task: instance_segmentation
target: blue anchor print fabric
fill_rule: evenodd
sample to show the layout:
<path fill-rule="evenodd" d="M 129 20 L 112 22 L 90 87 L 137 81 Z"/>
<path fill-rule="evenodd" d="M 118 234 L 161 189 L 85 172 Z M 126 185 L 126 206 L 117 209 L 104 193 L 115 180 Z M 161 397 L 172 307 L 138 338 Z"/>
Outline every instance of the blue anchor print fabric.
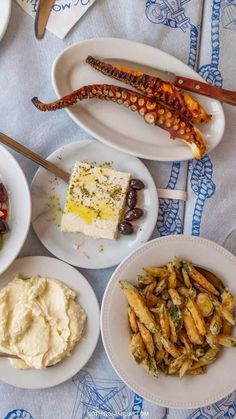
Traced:
<path fill-rule="evenodd" d="M 188 177 L 188 199 L 185 210 L 184 229 L 185 234 L 200 235 L 222 244 L 228 235 L 236 231 L 235 184 L 236 163 L 235 159 L 236 145 L 235 141 L 236 119 L 236 110 L 234 106 L 224 105 L 226 121 L 226 130 L 221 144 L 208 156 L 204 156 L 200 162 L 190 162 Z M 236 40 L 236 0 L 212 0 L 205 2 L 203 16 L 202 36 L 198 69 L 199 73 L 208 83 L 231 90 L 236 90 L 235 77 L 236 55 L 232 53 Z M 236 391 L 224 399 L 211 406 L 189 412 L 181 412 L 171 411 L 169 416 L 176 419 L 217 418 L 234 418 L 236 414 Z"/>
<path fill-rule="evenodd" d="M 236 172 L 235 147 L 236 110 L 234 106 L 224 105 L 226 121 L 226 129 L 222 142 L 209 156 L 205 156 L 200 162 L 190 162 L 188 177 L 188 200 L 186 206 L 185 218 L 184 222 L 185 226 L 184 230 L 185 234 L 201 235 L 222 244 L 227 236 L 236 229 L 236 213 L 234 201 L 235 189 L 234 177 Z M 201 45 L 209 47 L 200 47 L 200 52 L 198 70 L 202 77 L 206 79 L 208 83 L 231 90 L 236 90 L 235 83 L 235 71 L 236 59 L 232 49 L 236 41 L 236 0 L 215 0 L 205 2 Z"/>
<path fill-rule="evenodd" d="M 45 114 L 36 113 L 28 100 L 36 94 L 49 99 L 54 97 L 50 76 L 51 65 L 58 53 L 73 43 L 90 38 L 107 36 L 119 37 L 143 42 L 166 51 L 197 70 L 208 82 L 233 89 L 235 58 L 232 51 L 236 40 L 236 0 L 97 0 L 65 39 L 61 40 L 49 32 L 42 42 L 36 42 L 33 36 L 33 20 L 14 1 L 12 5 L 12 16 L 8 30 L 0 45 L 1 66 L 0 77 L 1 98 L 0 102 L 1 130 L 20 140 L 40 154 L 46 156 L 63 144 L 88 138 L 88 134 L 74 124 L 65 112 Z M 100 340 L 91 360 L 75 377 L 56 387 L 45 390 L 26 390 L 15 388 L 0 381 L 0 419 L 82 419 L 111 417 L 117 419 L 133 418 L 163 419 L 161 418 L 192 419 L 233 418 L 236 414 L 236 395 L 232 394 L 212 406 L 191 411 L 178 411 L 165 409 L 149 403 L 129 389 L 115 373 L 109 363 Z M 236 145 L 234 138 L 236 116 L 233 108 L 226 105 L 227 128 L 223 143 L 210 156 L 206 156 L 199 162 L 179 163 L 161 163 L 145 161 L 156 182 L 157 188 L 177 189 L 184 190 L 188 187 L 188 201 L 185 209 L 182 201 L 161 199 L 159 215 L 153 237 L 162 236 L 184 232 L 188 234 L 203 235 L 221 243 L 225 235 L 236 227 L 236 215 L 233 201 L 235 166 L 234 152 Z M 113 268 L 99 271 L 81 270 L 93 287 L 100 303 Z M 49 254 L 31 231 L 20 256 Z M 34 164 L 16 155 L 30 182 L 36 170 Z M 66 4 L 67 0 L 56 0 L 62 6 Z M 24 0 L 33 5 L 36 0 Z M 71 5 L 79 0 L 70 0 Z"/>

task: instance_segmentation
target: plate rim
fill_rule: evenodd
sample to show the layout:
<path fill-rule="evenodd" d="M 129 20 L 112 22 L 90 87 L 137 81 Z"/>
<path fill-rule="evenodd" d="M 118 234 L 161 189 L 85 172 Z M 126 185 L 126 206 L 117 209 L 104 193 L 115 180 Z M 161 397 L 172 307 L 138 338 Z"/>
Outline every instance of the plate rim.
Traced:
<path fill-rule="evenodd" d="M 201 408 L 212 404 L 226 397 L 236 389 L 236 386 L 231 386 L 226 388 L 222 394 L 210 397 L 200 404 L 197 402 L 171 402 L 163 399 L 155 400 L 151 397 L 147 396 L 142 392 L 140 394 L 136 385 L 132 386 L 127 381 L 128 376 L 123 377 L 119 370 L 119 365 L 114 365 L 112 359 L 112 355 L 106 341 L 105 335 L 107 336 L 104 325 L 106 317 L 106 312 L 105 305 L 106 301 L 109 297 L 109 293 L 111 289 L 117 274 L 120 270 L 124 268 L 126 264 L 132 262 L 132 259 L 144 249 L 142 248 L 151 247 L 155 247 L 157 242 L 159 243 L 171 241 L 181 241 L 204 242 L 205 245 L 215 248 L 219 252 L 223 254 L 230 259 L 236 264 L 236 257 L 222 246 L 215 242 L 204 237 L 180 234 L 181 235 L 170 235 L 156 238 L 144 244 L 134 251 L 129 254 L 115 270 L 108 282 L 104 292 L 101 306 L 100 323 L 102 341 L 105 352 L 112 367 L 125 384 L 133 391 L 141 395 L 147 401 L 162 407 L 166 407 L 178 410 Z"/>
<path fill-rule="evenodd" d="M 23 247 L 28 236 L 29 230 L 31 225 L 32 209 L 32 203 L 30 189 L 29 185 L 24 172 L 21 167 L 19 163 L 13 155 L 2 145 L 0 145 L 0 150 L 8 156 L 8 158 L 12 160 L 13 164 L 15 164 L 20 173 L 21 173 L 25 188 L 25 192 L 27 193 L 28 209 L 28 217 L 26 226 L 25 231 L 23 235 L 22 240 L 19 244 L 11 261 L 10 260 L 3 269 L 0 269 L 0 275 L 2 275 L 14 262 L 18 256 Z"/>
<path fill-rule="evenodd" d="M 8 26 L 11 14 L 12 8 L 12 0 L 8 0 L 8 3 L 6 3 L 6 0 L 5 0 L 4 4 L 5 8 L 5 13 L 6 19 L 3 25 L 0 29 L 0 41 L 4 36 Z"/>
<path fill-rule="evenodd" d="M 206 81 L 193 69 L 176 57 L 160 49 L 144 43 L 133 41 L 127 39 L 111 37 L 104 37 L 100 38 L 93 38 L 73 43 L 73 44 L 67 47 L 59 53 L 52 64 L 51 73 L 51 77 L 53 88 L 58 98 L 60 97 L 59 88 L 56 79 L 56 72 L 57 66 L 62 56 L 80 45 L 86 45 L 95 42 L 95 43 L 118 42 L 128 45 L 135 45 L 141 48 L 145 47 L 156 53 L 160 53 L 166 57 L 170 58 L 176 62 L 176 64 L 180 64 L 185 66 L 195 79 L 205 83 Z M 79 121 L 70 108 L 65 108 L 65 110 L 71 119 L 87 133 L 103 143 L 118 150 L 140 158 L 163 162 L 172 162 L 176 160 L 181 161 L 187 161 L 192 159 L 191 150 L 189 156 L 189 157 L 176 156 L 176 158 L 167 157 L 165 158 L 156 156 L 156 157 L 153 156 L 144 152 L 135 152 L 130 149 L 109 141 L 102 136 L 97 134 L 92 128 L 88 128 L 83 122 Z M 218 103 L 219 109 L 221 113 L 221 134 L 219 137 L 218 141 L 208 153 L 213 152 L 215 148 L 219 145 L 223 138 L 225 130 L 225 115 L 224 110 L 220 102 L 214 99 L 208 99 L 213 100 Z M 187 76 L 191 78 L 191 75 Z"/>
<path fill-rule="evenodd" d="M 73 375 L 66 376 L 66 377 L 52 384 L 44 386 L 37 386 L 37 384 L 32 386 L 25 385 L 20 382 L 20 385 L 16 385 L 6 380 L 1 378 L 2 381 L 17 388 L 36 390 L 52 388 L 65 382 L 69 380 L 82 370 L 88 362 L 92 356 L 97 346 L 101 331 L 100 326 L 100 314 L 101 312 L 98 300 L 94 290 L 90 283 L 82 273 L 75 268 L 69 264 L 59 259 L 53 257 L 47 256 L 37 255 L 35 256 L 26 256 L 16 259 L 12 264 L 11 268 L 15 262 L 19 262 L 28 260 L 39 259 L 45 260 L 46 259 L 50 261 L 50 263 L 58 263 L 63 264 L 75 271 L 77 275 L 83 278 L 90 290 L 93 294 L 95 298 L 96 306 L 96 310 L 98 315 L 97 318 L 97 334 L 95 337 L 94 346 L 92 350 L 87 352 L 88 356 L 86 357 L 87 359 L 84 364 L 81 368 L 73 373 Z M 59 281 L 68 286 L 65 281 L 59 280 Z M 72 353 L 71 357 L 74 355 Z M 82 306 L 82 301 L 81 304 Z"/>
<path fill-rule="evenodd" d="M 139 158 L 135 156 L 130 156 L 133 158 L 138 160 L 139 162 L 145 169 L 148 173 L 152 182 L 155 187 L 155 200 L 154 198 L 155 206 L 155 212 L 156 216 L 153 219 L 152 228 L 150 233 L 146 241 L 147 242 L 150 238 L 155 228 L 158 216 L 159 206 L 159 201 L 157 188 L 154 180 L 152 175 L 150 171 L 147 167 Z M 66 263 L 71 264 L 71 266 L 83 269 L 104 269 L 111 268 L 118 265 L 121 262 L 111 262 L 108 264 L 101 266 L 98 265 L 91 267 L 91 264 L 85 266 L 72 265 L 72 263 L 65 261 L 67 260 L 62 259 L 46 247 L 44 243 L 38 235 L 34 227 L 34 224 L 32 220 L 32 226 L 35 233 L 38 238 L 44 247 L 53 255 Z M 52 157 L 62 149 L 68 148 L 74 145 L 81 145 L 85 143 L 90 144 L 88 143 L 94 142 L 100 144 L 112 149 L 113 148 L 108 145 L 100 142 L 93 138 L 86 138 L 88 139 L 83 139 L 66 144 L 59 147 L 47 156 L 46 161 Z M 38 174 L 43 168 L 39 167 L 36 172 L 31 182 L 30 189 L 31 190 Z M 123 152 L 119 150 L 115 150 L 120 153 L 124 153 L 129 157 L 129 155 Z M 91 263 L 91 258 L 90 261 Z"/>

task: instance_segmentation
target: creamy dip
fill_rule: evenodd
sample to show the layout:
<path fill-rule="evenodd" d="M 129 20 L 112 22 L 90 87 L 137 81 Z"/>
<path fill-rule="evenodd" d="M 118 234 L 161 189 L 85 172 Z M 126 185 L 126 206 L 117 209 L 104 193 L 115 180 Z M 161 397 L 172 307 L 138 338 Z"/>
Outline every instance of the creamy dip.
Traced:
<path fill-rule="evenodd" d="M 39 369 L 55 364 L 60 361 L 65 357 L 71 355 L 71 352 L 75 345 L 81 338 L 86 318 L 86 313 L 76 301 L 76 293 L 59 281 L 54 279 L 37 276 L 27 279 L 23 279 L 17 276 L 5 287 L 0 291 L 0 350 L 9 353 L 19 356 L 21 360 L 11 359 L 12 365 L 17 368 L 28 368 L 30 367 Z"/>

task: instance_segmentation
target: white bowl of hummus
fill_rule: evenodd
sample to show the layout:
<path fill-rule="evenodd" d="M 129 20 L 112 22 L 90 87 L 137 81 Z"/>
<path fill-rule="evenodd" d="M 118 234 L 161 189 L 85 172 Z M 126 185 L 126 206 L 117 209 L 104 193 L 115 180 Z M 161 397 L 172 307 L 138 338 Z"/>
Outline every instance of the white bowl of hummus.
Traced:
<path fill-rule="evenodd" d="M 86 312 L 76 300 L 76 293 L 60 281 L 55 279 L 42 277 L 38 275 L 28 278 L 23 278 L 18 274 L 8 285 L 1 290 L 0 295 L 0 313 L 1 317 L 0 338 L 0 350 L 19 357 L 21 359 L 10 359 L 11 364 L 16 368 L 33 368 L 40 369 L 55 365 L 66 357 L 71 355 L 72 351 L 81 338 L 85 327 L 86 317 Z"/>
<path fill-rule="evenodd" d="M 61 383 L 79 371 L 89 359 L 96 345 L 99 334 L 99 309 L 95 294 L 86 279 L 76 270 L 62 261 L 46 257 L 27 257 L 15 261 L 11 267 L 1 278 L 0 301 L 0 351 L 18 356 L 19 359 L 8 358 L 0 360 L 0 379 L 16 386 L 27 388 L 45 388 Z"/>

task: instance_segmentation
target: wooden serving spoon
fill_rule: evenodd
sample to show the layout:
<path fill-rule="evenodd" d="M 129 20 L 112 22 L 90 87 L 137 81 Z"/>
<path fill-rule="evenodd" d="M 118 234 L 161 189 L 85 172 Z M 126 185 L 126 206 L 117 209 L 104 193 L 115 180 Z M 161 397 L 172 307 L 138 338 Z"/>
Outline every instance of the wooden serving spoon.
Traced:
<path fill-rule="evenodd" d="M 8 136 L 2 133 L 0 133 L 0 142 L 7 146 L 11 148 L 22 155 L 31 160 L 40 166 L 44 168 L 53 174 L 61 179 L 66 183 L 69 183 L 70 178 L 70 174 L 57 166 L 51 162 L 42 158 L 42 157 L 34 152 L 28 148 L 24 146 Z"/>

